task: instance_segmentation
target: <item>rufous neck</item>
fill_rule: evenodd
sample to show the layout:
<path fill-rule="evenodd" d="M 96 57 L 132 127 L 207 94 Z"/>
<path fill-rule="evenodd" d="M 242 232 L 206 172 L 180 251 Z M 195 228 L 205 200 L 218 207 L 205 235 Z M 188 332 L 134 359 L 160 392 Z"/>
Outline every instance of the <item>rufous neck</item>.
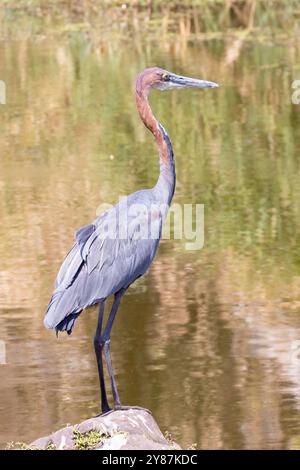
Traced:
<path fill-rule="evenodd" d="M 136 90 L 136 103 L 139 114 L 144 124 L 150 131 L 153 134 L 157 144 L 159 152 L 160 164 L 160 176 L 157 184 L 162 184 L 159 182 L 165 179 L 169 187 L 173 197 L 175 185 L 175 168 L 173 152 L 169 136 L 163 127 L 157 120 L 153 114 L 148 98 L 150 88 L 146 87 L 143 88 L 137 81 Z"/>

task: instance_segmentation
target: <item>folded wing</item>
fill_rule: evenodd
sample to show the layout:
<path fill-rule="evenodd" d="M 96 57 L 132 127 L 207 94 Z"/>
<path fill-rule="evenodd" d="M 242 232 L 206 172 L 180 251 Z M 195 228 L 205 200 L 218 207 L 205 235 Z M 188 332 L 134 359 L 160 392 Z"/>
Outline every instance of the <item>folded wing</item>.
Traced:
<path fill-rule="evenodd" d="M 75 234 L 76 242 L 66 257 L 59 271 L 55 284 L 55 289 L 47 310 L 44 322 L 47 328 L 56 328 L 56 330 L 65 330 L 70 333 L 77 317 L 83 309 L 96 303 L 123 288 L 127 288 L 136 279 L 145 273 L 154 258 L 159 239 L 149 237 L 149 212 L 141 210 L 132 211 L 128 213 L 128 208 L 118 205 L 106 212 L 93 223 L 80 228 Z M 156 233 L 160 233 L 162 220 L 159 216 L 156 221 L 157 227 Z"/>

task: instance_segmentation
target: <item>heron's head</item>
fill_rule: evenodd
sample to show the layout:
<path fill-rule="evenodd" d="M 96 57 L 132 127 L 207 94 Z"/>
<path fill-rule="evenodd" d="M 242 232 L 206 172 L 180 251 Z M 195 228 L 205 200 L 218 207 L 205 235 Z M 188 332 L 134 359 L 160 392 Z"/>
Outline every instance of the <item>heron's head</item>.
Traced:
<path fill-rule="evenodd" d="M 169 90 L 183 88 L 211 88 L 220 86 L 216 83 L 204 80 L 196 79 L 178 75 L 156 67 L 146 69 L 138 76 L 137 81 L 137 91 L 148 91 L 152 88 L 163 90 Z"/>

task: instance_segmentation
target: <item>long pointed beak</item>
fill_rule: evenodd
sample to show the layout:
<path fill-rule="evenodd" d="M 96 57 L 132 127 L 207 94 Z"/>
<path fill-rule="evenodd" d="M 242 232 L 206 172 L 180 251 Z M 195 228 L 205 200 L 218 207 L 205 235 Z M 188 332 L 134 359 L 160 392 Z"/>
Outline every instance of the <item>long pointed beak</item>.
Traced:
<path fill-rule="evenodd" d="M 219 84 L 214 82 L 196 79 L 191 78 L 177 75 L 175 74 L 170 74 L 169 77 L 169 83 L 172 84 L 172 87 L 177 88 L 210 88 L 217 87 L 221 86 Z"/>

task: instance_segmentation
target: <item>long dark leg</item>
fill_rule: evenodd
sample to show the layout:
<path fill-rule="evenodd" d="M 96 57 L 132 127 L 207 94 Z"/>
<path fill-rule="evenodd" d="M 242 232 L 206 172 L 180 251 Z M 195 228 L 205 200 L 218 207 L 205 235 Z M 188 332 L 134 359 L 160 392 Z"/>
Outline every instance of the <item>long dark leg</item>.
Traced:
<path fill-rule="evenodd" d="M 101 395 L 101 408 L 103 414 L 111 410 L 108 403 L 105 385 L 103 369 L 102 352 L 103 345 L 101 335 L 105 303 L 104 301 L 99 304 L 99 313 L 96 331 L 94 339 L 94 346 L 97 362 L 99 378 L 100 387 Z"/>
<path fill-rule="evenodd" d="M 115 298 L 112 307 L 111 311 L 108 318 L 107 323 L 102 336 L 102 343 L 104 346 L 104 351 L 110 379 L 111 383 L 113 397 L 114 403 L 114 407 L 120 407 L 121 405 L 114 374 L 112 364 L 110 350 L 110 335 L 114 320 L 121 300 L 122 295 L 124 294 L 124 289 L 115 294 Z"/>

